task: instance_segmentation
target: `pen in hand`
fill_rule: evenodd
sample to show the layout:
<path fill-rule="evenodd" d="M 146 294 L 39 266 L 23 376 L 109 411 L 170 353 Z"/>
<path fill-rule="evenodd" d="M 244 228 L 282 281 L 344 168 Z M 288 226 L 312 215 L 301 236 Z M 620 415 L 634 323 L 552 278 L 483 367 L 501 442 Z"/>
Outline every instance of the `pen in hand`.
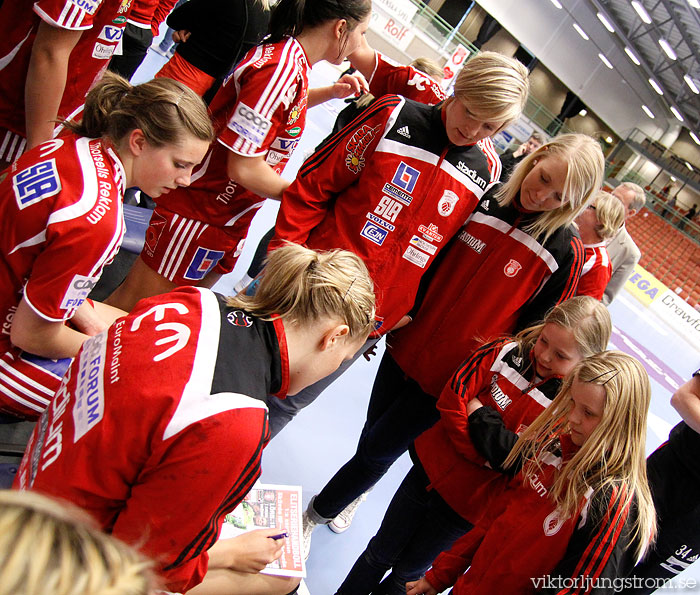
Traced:
<path fill-rule="evenodd" d="M 285 530 L 285 532 L 278 534 L 270 536 L 269 537 L 270 539 L 277 540 L 285 538 L 289 537 L 288 536 L 288 534 Z"/>

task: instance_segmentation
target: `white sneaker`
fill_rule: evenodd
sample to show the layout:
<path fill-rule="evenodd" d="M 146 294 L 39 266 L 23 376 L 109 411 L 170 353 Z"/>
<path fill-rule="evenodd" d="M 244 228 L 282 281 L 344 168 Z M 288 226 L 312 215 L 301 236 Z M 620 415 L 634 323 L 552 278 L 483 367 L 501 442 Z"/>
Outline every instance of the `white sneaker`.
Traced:
<path fill-rule="evenodd" d="M 302 517 L 303 539 L 303 552 L 304 560 L 309 559 L 312 532 L 318 524 L 311 519 L 305 510 Z"/>
<path fill-rule="evenodd" d="M 350 526 L 357 509 L 361 502 L 366 500 L 368 491 L 366 492 L 354 500 L 329 523 L 329 528 L 335 533 L 339 534 L 347 530 Z"/>

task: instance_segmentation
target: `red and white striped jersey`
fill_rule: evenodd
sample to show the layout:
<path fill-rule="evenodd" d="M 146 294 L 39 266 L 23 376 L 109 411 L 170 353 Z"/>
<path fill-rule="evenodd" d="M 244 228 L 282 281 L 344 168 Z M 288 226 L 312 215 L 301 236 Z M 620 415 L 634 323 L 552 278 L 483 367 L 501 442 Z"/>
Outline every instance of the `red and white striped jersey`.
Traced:
<path fill-rule="evenodd" d="M 0 129 L 4 129 L 0 138 L 0 154 L 4 153 L 2 145 L 8 130 L 22 137 L 26 136 L 24 101 L 25 82 L 33 44 L 41 20 L 54 28 L 84 31 L 71 54 L 68 66 L 66 84 L 58 112 L 58 118 L 67 117 L 84 103 L 85 96 L 96 80 L 101 77 L 121 39 L 132 0 L 23 0 L 15 0 L 11 2 L 3 2 L 0 8 Z"/>
<path fill-rule="evenodd" d="M 211 108 L 218 136 L 199 168 L 193 173 L 191 186 L 179 188 L 156 199 L 157 204 L 185 217 L 218 226 L 248 226 L 255 212 L 264 203 L 264 198 L 250 192 L 228 177 L 227 162 L 229 152 L 250 157 L 264 156 L 267 163 L 280 174 L 298 143 L 305 125 L 308 94 L 307 59 L 302 47 L 296 39 L 288 38 L 280 42 L 258 46 L 250 51 L 214 98 Z"/>
<path fill-rule="evenodd" d="M 100 276 L 103 268 L 118 251 L 125 229 L 122 210 L 122 199 L 126 183 L 123 167 L 116 153 L 97 139 L 66 137 L 44 143 L 22 156 L 7 171 L 7 176 L 0 185 L 0 219 L 5 226 L 0 238 L 0 313 L 3 325 L 0 341 L 0 352 L 10 347 L 10 329 L 13 315 L 22 296 L 36 314 L 49 321 L 69 320 L 83 302 Z"/>
<path fill-rule="evenodd" d="M 86 341 L 67 373 L 60 388 L 34 430 L 14 486 L 36 490 L 71 501 L 91 513 L 104 530 L 137 547 L 157 562 L 168 591 L 185 592 L 201 581 L 208 564 L 207 551 L 217 539 L 224 518 L 243 498 L 259 476 L 262 451 L 269 438 L 266 400 L 273 394 L 284 397 L 288 388 L 289 370 L 284 328 L 280 320 L 262 321 L 244 311 L 226 306 L 225 299 L 206 289 L 188 287 L 140 301 L 128 317 L 117 320 L 108 330 Z"/>
<path fill-rule="evenodd" d="M 612 266 L 604 241 L 596 244 L 584 245 L 585 251 L 584 262 L 577 290 L 577 295 L 588 295 L 598 300 L 602 299 L 606 287 L 612 275 Z"/>
<path fill-rule="evenodd" d="M 437 104 L 445 99 L 445 93 L 441 86 L 426 74 L 409 65 L 402 65 L 375 51 L 375 68 L 369 81 L 371 93 L 378 97 L 388 94 L 398 94 L 410 99 L 430 105 Z"/>

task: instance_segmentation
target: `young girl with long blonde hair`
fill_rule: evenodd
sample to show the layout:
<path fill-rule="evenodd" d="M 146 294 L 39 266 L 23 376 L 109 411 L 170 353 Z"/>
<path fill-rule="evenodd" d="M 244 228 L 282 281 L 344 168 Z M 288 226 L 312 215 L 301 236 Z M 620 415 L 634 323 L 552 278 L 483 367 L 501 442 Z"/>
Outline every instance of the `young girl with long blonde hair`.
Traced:
<path fill-rule="evenodd" d="M 636 359 L 619 351 L 608 351 L 586 358 L 571 372 L 553 403 L 522 434 L 503 464 L 505 471 L 520 470 L 506 491 L 493 501 L 475 529 L 456 542 L 451 550 L 440 555 L 424 578 L 407 586 L 408 595 L 434 594 L 452 584 L 456 595 L 488 592 L 496 584 L 504 593 L 559 592 L 613 593 L 618 592 L 623 578 L 645 552 L 656 532 L 655 512 L 647 480 L 645 460 L 646 421 L 651 391 L 647 373 Z"/>

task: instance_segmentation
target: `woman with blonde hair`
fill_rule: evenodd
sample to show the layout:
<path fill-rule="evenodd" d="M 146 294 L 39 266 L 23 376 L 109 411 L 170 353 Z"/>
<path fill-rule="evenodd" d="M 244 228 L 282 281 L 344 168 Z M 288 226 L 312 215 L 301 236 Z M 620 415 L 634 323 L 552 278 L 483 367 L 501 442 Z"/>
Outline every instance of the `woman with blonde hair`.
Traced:
<path fill-rule="evenodd" d="M 268 529 L 217 542 L 221 524 L 259 478 L 262 450 L 269 440 L 268 407 L 271 400 L 289 398 L 334 370 L 359 349 L 374 326 L 374 295 L 372 282 L 362 261 L 349 251 L 319 252 L 289 244 L 271 254 L 255 295 L 227 299 L 203 288 L 188 287 L 140 302 L 132 313 L 85 343 L 31 438 L 17 476 L 16 487 L 36 490 L 72 501 L 92 514 L 104 530 L 139 548 L 156 561 L 168 591 L 185 592 L 201 582 L 204 592 L 213 593 L 221 585 L 240 595 L 260 592 L 286 594 L 295 587 L 299 580 L 262 575 L 257 572 L 282 554 L 284 540 L 278 539 L 281 529 Z"/>
<path fill-rule="evenodd" d="M 585 249 L 584 263 L 576 295 L 588 295 L 596 299 L 601 300 L 612 274 L 612 264 L 606 246 L 607 242 L 616 234 L 624 222 L 625 218 L 625 209 L 621 201 L 608 192 L 601 191 L 595 196 L 595 201 L 576 218 L 576 224 Z"/>
<path fill-rule="evenodd" d="M 436 399 L 464 357 L 486 341 L 514 333 L 542 319 L 549 309 L 574 295 L 583 260 L 583 245 L 570 224 L 599 188 L 605 162 L 598 142 L 584 134 L 566 134 L 553 139 L 519 163 L 509 181 L 487 192 L 425 278 L 415 304 L 409 315 L 416 320 L 391 334 L 373 386 L 367 419 L 355 454 L 328 483 L 308 511 L 310 521 L 327 523 L 337 533 L 346 529 L 365 492 L 372 487 L 415 438 L 437 421 Z M 484 69 L 480 76 L 494 76 Z"/>
<path fill-rule="evenodd" d="M 81 122 L 63 122 L 75 134 L 51 140 L 26 153 L 13 164 L 0 186 L 0 218 L 6 227 L 0 237 L 0 316 L 4 326 L 0 339 L 0 412 L 17 418 L 36 419 L 47 405 L 71 360 L 87 338 L 100 332 L 125 312 L 100 304 L 85 301 L 101 275 L 104 265 L 118 252 L 124 232 L 122 200 L 126 187 L 137 186 L 153 197 L 181 186 L 188 186 L 193 167 L 202 159 L 214 135 L 206 106 L 188 87 L 170 80 L 153 81 L 136 86 L 109 72 L 88 94 Z"/>
<path fill-rule="evenodd" d="M 476 529 L 461 538 L 450 551 L 440 555 L 423 579 L 406 587 L 408 595 L 435 594 L 452 584 L 454 595 L 487 593 L 495 584 L 506 593 L 590 592 L 598 595 L 617 593 L 624 577 L 648 549 L 656 534 L 656 518 L 646 473 L 645 454 L 646 422 L 651 394 L 650 382 L 643 366 L 633 357 L 618 351 L 608 351 L 586 358 L 570 374 L 553 403 L 524 431 L 501 467 L 507 473 L 518 471 L 508 490 L 490 502 Z"/>
<path fill-rule="evenodd" d="M 124 543 L 98 529 L 88 514 L 67 502 L 59 502 L 36 493 L 2 490 L 0 494 L 0 595 L 148 595 L 155 592 L 157 584 L 152 562 Z"/>
<path fill-rule="evenodd" d="M 562 379 L 585 357 L 601 352 L 606 348 L 612 329 L 610 315 L 602 304 L 589 297 L 578 297 L 555 306 L 541 322 L 512 337 L 505 337 L 482 346 L 463 362 L 444 388 L 437 402 L 440 420 L 415 440 L 412 455 L 414 465 L 396 492 L 378 530 L 349 573 L 338 593 L 358 595 L 365 593 L 403 594 L 405 583 L 421 576 L 440 552 L 476 524 L 491 500 L 506 488 L 507 478 L 496 471 L 495 461 L 505 459 L 522 431 L 551 403 L 561 386 Z M 486 449 L 491 467 L 485 467 L 487 456 L 481 451 Z M 387 569 L 392 572 L 382 581 Z"/>

